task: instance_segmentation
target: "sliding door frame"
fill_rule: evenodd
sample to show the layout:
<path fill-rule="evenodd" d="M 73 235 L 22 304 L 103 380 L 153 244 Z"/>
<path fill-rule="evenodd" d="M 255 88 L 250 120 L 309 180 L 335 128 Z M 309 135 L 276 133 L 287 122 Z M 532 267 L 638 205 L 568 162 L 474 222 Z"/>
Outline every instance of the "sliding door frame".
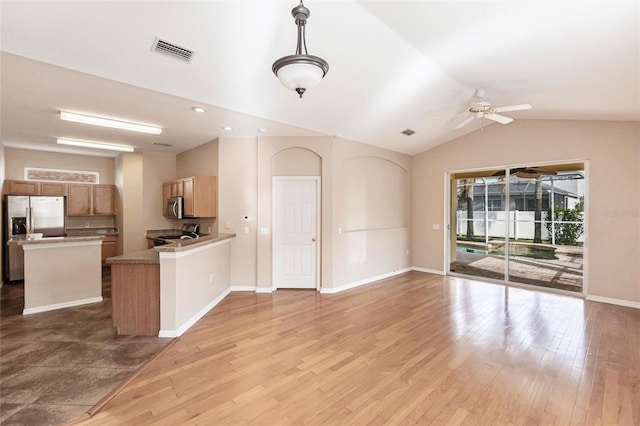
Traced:
<path fill-rule="evenodd" d="M 471 279 L 504 285 L 508 287 L 518 287 L 568 295 L 585 298 L 588 293 L 589 213 L 590 198 L 589 193 L 590 182 L 589 161 L 585 159 L 554 161 L 520 164 L 513 164 L 502 166 L 491 166 L 479 168 L 454 170 L 445 173 L 444 207 L 445 207 L 444 215 L 447 224 L 444 236 L 445 263 L 444 268 L 445 275 Z M 576 163 L 582 163 L 585 181 L 584 198 L 584 230 L 582 284 L 582 292 L 577 292 L 510 281 L 509 277 L 510 233 L 508 222 L 510 211 L 510 182 L 506 181 L 505 202 L 505 237 L 504 276 L 503 280 L 462 274 L 450 271 L 450 266 L 452 258 L 452 251 L 455 247 L 453 243 L 453 237 L 456 233 L 456 219 L 452 216 L 456 213 L 452 208 L 452 200 L 455 195 L 454 180 L 454 175 L 481 172 L 489 170 L 505 170 L 505 177 L 508 178 L 512 169 L 523 167 L 538 167 L 562 165 Z"/>

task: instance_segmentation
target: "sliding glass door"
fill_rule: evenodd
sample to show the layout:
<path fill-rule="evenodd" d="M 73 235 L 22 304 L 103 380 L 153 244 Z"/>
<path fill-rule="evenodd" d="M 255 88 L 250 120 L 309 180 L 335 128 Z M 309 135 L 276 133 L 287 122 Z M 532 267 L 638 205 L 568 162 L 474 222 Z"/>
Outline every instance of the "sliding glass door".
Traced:
<path fill-rule="evenodd" d="M 494 280 L 540 286 L 582 293 L 583 281 L 584 206 L 585 188 L 583 163 L 539 167 L 535 166 L 453 175 L 451 182 L 452 188 L 452 224 L 449 272 Z"/>
<path fill-rule="evenodd" d="M 452 245 L 450 267 L 451 272 L 497 280 L 505 280 L 505 258 L 503 248 L 505 236 L 504 186 L 498 178 L 485 174 L 452 179 L 452 185 L 455 189 L 452 194 L 454 217 L 454 231 L 452 235 Z"/>
<path fill-rule="evenodd" d="M 584 175 L 583 170 L 554 171 L 551 167 L 536 167 L 529 170 L 513 169 L 509 177 L 510 235 L 508 273 L 509 281 L 571 291 L 582 292 L 583 280 L 584 206 Z"/>

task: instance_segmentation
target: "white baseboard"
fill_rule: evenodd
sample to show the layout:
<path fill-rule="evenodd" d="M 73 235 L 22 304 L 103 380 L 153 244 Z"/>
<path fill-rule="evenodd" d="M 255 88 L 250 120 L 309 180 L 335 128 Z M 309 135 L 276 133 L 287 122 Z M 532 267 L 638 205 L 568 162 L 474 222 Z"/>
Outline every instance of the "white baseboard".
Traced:
<path fill-rule="evenodd" d="M 443 276 L 447 274 L 444 271 L 425 268 L 413 266 L 411 269 L 411 270 L 416 271 L 434 274 Z"/>
<path fill-rule="evenodd" d="M 175 330 L 160 330 L 158 337 L 166 337 L 173 338 L 181 336 L 183 334 L 200 319 L 205 315 L 219 303 L 231 292 L 231 288 L 228 288 L 193 316 L 183 324 Z"/>
<path fill-rule="evenodd" d="M 274 288 L 270 287 L 256 287 L 255 290 L 256 293 L 272 293 L 276 290 Z"/>
<path fill-rule="evenodd" d="M 73 301 L 43 306 L 31 308 L 27 308 L 23 310 L 23 315 L 29 315 L 44 312 L 60 309 L 77 306 L 94 303 L 98 303 L 103 301 L 103 296 L 98 297 L 90 298 Z"/>
<path fill-rule="evenodd" d="M 258 287 L 254 286 L 234 286 L 232 285 L 230 289 L 231 289 L 232 292 L 249 292 L 256 291 Z"/>
<path fill-rule="evenodd" d="M 618 299 L 591 295 L 587 295 L 585 300 L 611 304 L 628 307 L 640 309 L 640 302 L 636 302 L 622 299 Z"/>
<path fill-rule="evenodd" d="M 409 268 L 404 268 L 387 273 L 372 277 L 366 279 L 343 285 L 338 287 L 330 288 L 321 288 L 320 292 L 324 294 L 331 294 L 340 292 L 361 286 L 372 283 L 379 280 L 387 278 L 407 272 L 411 271 L 413 269 Z"/>

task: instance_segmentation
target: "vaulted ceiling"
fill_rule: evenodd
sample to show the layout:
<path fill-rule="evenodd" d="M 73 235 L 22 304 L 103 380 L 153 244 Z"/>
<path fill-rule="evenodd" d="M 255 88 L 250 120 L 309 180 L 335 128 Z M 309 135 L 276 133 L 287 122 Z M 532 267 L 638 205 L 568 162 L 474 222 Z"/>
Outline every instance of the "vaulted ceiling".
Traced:
<path fill-rule="evenodd" d="M 63 137 L 131 144 L 144 151 L 180 152 L 219 137 L 334 135 L 413 155 L 487 125 L 502 125 L 479 119 L 456 131 L 477 88 L 486 90 L 485 100 L 496 106 L 530 103 L 532 110 L 504 113 L 515 119 L 603 120 L 640 121 L 640 13 L 638 1 L 348 1 L 308 0 L 307 46 L 310 53 L 327 59 L 331 70 L 317 88 L 309 89 L 302 99 L 282 86 L 270 70 L 273 61 L 295 51 L 296 28 L 290 13 L 295 0 L 193 1 L 1 1 L 1 135 L 4 145 L 56 151 L 55 137 Z M 59 121 L 59 110 L 68 110 L 155 124 L 165 128 L 160 136 L 140 135 Z M 187 64 L 150 50 L 156 36 L 197 52 Z M 204 106 L 206 114 L 193 113 L 191 106 Z M 407 128 L 416 131 L 411 137 L 400 133 Z"/>

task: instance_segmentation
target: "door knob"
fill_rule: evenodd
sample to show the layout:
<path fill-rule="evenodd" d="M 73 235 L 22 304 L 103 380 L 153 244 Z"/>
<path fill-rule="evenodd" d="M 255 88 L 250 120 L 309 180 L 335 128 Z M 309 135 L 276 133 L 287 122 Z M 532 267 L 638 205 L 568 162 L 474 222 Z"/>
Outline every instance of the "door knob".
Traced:
<path fill-rule="evenodd" d="M 316 242 L 316 238 L 312 238 L 312 242 Z"/>

